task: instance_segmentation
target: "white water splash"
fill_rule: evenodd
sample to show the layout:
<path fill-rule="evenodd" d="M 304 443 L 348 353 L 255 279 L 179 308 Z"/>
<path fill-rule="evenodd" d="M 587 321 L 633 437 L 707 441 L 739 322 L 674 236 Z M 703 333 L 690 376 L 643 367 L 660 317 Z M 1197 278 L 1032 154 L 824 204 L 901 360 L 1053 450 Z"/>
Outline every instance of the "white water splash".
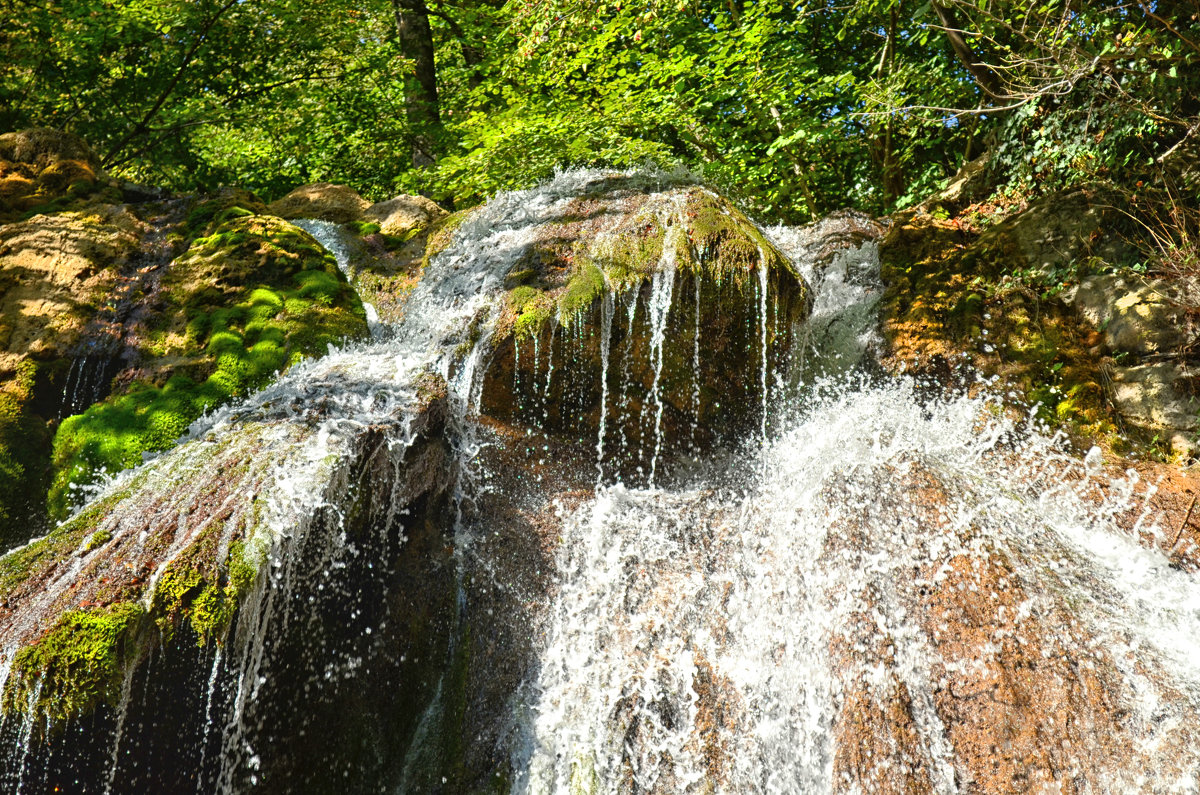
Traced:
<path fill-rule="evenodd" d="M 1043 655 L 1113 678 L 1108 697 L 1137 718 L 1127 723 L 1129 758 L 1105 760 L 1083 748 L 1064 752 L 1071 768 L 1097 791 L 1195 792 L 1200 758 L 1190 730 L 1200 718 L 1200 580 L 1138 542 L 1116 519 L 1139 505 L 1133 482 L 1099 490 L 1095 463 L 1077 459 L 1058 439 L 996 412 L 984 397 L 921 401 L 913 384 L 903 379 L 862 387 L 841 375 L 807 385 L 804 400 L 776 417 L 781 429 L 764 448 L 721 466 L 722 480 L 669 489 L 606 488 L 566 517 L 558 555 L 559 592 L 548 614 L 539 667 L 517 712 L 524 738 L 514 757 L 515 792 L 823 793 L 856 785 L 838 777 L 839 727 L 856 692 L 885 705 L 899 687 L 907 694 L 914 740 L 894 758 L 876 759 L 860 785 L 889 781 L 952 794 L 971 776 L 958 754 L 937 693 L 987 672 L 1014 643 L 1044 643 Z M 929 593 L 940 593 L 962 560 L 977 568 L 1000 567 L 1026 597 L 1017 607 L 996 606 L 992 639 L 955 650 L 921 609 Z M 869 247 L 834 262 L 818 282 L 816 320 L 822 330 L 845 324 L 833 337 L 846 355 L 861 356 L 878 288 L 847 277 L 871 270 Z M 1109 742 L 1113 729 L 1081 713 L 1073 730 L 1085 744 Z M 1143 511 L 1142 532 L 1154 536 L 1153 519 Z M 930 497 L 906 482 L 932 483 Z M 1073 623 L 1047 636 L 1064 615 Z"/>

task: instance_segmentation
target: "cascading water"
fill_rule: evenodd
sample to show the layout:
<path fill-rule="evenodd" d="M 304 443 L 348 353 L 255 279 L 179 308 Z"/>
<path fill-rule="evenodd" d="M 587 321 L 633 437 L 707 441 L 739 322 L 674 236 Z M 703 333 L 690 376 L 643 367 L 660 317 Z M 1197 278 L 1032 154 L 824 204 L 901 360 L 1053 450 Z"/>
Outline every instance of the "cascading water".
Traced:
<path fill-rule="evenodd" d="M 536 190 L 501 195 L 463 220 L 448 247 L 431 258 L 396 327 L 288 371 L 272 387 L 196 423 L 182 446 L 110 482 L 89 509 L 100 517 L 0 622 L 0 678 L 9 685 L 18 651 L 55 611 L 93 596 L 94 583 L 132 567 L 149 611 L 199 548 L 221 562 L 236 553 L 259 566 L 225 635 L 204 643 L 179 631 L 125 667 L 117 702 L 59 728 L 40 728 L 36 708 L 52 680 L 23 680 L 6 691 L 4 783 L 11 792 L 74 786 L 82 791 L 727 792 L 1128 790 L 1196 793 L 1200 746 L 1200 583 L 1154 547 L 1169 534 L 1133 474 L 1106 476 L 1094 454 L 1080 462 L 1060 441 L 978 397 L 920 398 L 913 382 L 872 375 L 879 263 L 872 242 L 816 257 L 808 230 L 748 231 L 734 258 L 745 271 L 687 269 L 675 253 L 728 242 L 729 209 L 712 213 L 715 234 L 687 226 L 701 190 L 658 179 L 573 171 Z M 619 267 L 538 297 L 529 280 L 556 277 L 555 266 L 523 268 L 581 223 L 617 224 L 616 245 L 639 239 L 652 266 L 638 283 Z M 790 287 L 768 266 L 775 246 L 791 256 L 815 295 Z M 337 227 L 303 222 L 347 266 Z M 543 296 L 593 296 L 575 315 Z M 606 267 L 609 248 L 565 247 Z"/>

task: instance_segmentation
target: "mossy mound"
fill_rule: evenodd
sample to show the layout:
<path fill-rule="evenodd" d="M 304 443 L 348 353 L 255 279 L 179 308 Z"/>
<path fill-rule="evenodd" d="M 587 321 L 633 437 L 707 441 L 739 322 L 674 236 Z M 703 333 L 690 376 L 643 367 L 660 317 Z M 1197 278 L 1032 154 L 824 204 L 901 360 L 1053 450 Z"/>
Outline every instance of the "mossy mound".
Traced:
<path fill-rule="evenodd" d="M 626 190 L 619 183 L 571 202 L 560 219 L 545 225 L 523 259 L 509 272 L 505 309 L 493 338 L 496 351 L 484 386 L 483 411 L 502 420 L 534 425 L 608 447 L 615 472 L 648 475 L 660 454 L 667 458 L 732 439 L 761 420 L 765 379 L 768 392 L 787 366 L 794 332 L 810 310 L 809 290 L 790 263 L 734 205 L 707 189 L 691 186 L 654 193 Z"/>
<path fill-rule="evenodd" d="M 189 249 L 172 263 L 161 279 L 158 307 L 140 345 L 140 360 L 135 368 L 118 375 L 119 387 L 111 397 L 64 421 L 55 436 L 53 460 L 56 476 L 48 499 L 52 517 L 63 518 L 70 509 L 73 489 L 94 480 L 100 472 L 115 472 L 142 462 L 143 453 L 169 449 L 199 415 L 265 385 L 274 375 L 304 357 L 323 353 L 331 345 L 367 334 L 363 306 L 330 257 L 308 234 L 277 218 L 238 214 L 217 226 L 209 236 L 195 239 Z"/>

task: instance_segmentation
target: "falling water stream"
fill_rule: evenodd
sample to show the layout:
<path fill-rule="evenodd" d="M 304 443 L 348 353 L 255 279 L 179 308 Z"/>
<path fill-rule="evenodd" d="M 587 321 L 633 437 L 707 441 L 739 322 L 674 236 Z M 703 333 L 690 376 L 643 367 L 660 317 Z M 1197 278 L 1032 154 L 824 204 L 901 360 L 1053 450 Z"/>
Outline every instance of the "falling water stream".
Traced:
<path fill-rule="evenodd" d="M 874 243 L 846 248 L 820 264 L 807 253 L 804 230 L 767 230 L 813 287 L 813 309 L 785 373 L 768 368 L 768 327 L 777 321 L 764 267 L 753 296 L 757 347 L 747 352 L 762 403 L 755 430 L 740 442 L 667 468 L 662 380 L 669 315 L 696 329 L 685 354 L 694 371 L 685 391 L 700 406 L 700 280 L 677 283 L 675 262 L 663 261 L 644 293 L 602 295 L 595 332 L 601 365 L 598 431 L 582 443 L 585 488 L 540 495 L 554 540 L 541 604 L 487 547 L 486 496 L 507 473 L 487 454 L 497 443 L 475 425 L 505 278 L 538 231 L 599 175 L 573 171 L 536 190 L 501 195 L 470 216 L 422 276 L 400 325 L 384 330 L 372 314 L 373 339 L 296 366 L 259 394 L 196 422 L 183 445 L 110 482 L 96 499 L 127 493 L 104 527 L 131 550 L 146 542 L 136 516 L 171 505 L 197 505 L 214 465 L 236 461 L 223 513 L 256 528 L 246 542 L 263 556 L 264 570 L 224 643 L 197 650 L 184 684 L 192 743 L 180 756 L 189 792 L 288 791 L 272 773 L 280 734 L 350 731 L 303 721 L 306 705 L 332 702 L 322 715 L 354 725 L 363 684 L 383 664 L 417 671 L 394 643 L 395 622 L 379 605 L 428 599 L 393 561 L 422 531 L 416 516 L 438 491 L 410 474 L 439 460 L 423 415 L 422 384 L 433 374 L 447 385 L 446 462 L 426 467 L 454 486 L 440 510 L 451 522 L 443 588 L 447 659 L 422 686 L 427 700 L 404 704 L 404 738 L 380 730 L 344 760 L 347 791 L 480 791 L 480 783 L 518 793 L 756 793 L 1029 791 L 1068 781 L 1073 791 L 1200 792 L 1200 580 L 1139 539 L 1169 536 L 1147 501 L 1154 488 L 1078 455 L 1030 418 L 997 408 L 985 393 L 932 398 L 910 380 L 875 374 L 878 257 Z M 455 659 L 490 628 L 470 623 L 472 590 L 484 579 L 528 606 L 523 626 L 530 654 L 492 720 L 491 770 L 471 778 L 439 750 L 437 731 L 474 702 L 455 698 Z M 153 787 L 157 774 L 126 751 L 155 732 L 133 702 L 151 692 L 153 659 L 125 682 L 93 792 Z M 40 791 L 71 758 L 23 722 L 6 728 L 8 791 Z M 557 355 L 590 333 L 569 324 L 512 351 L 517 363 L 532 361 L 534 399 L 549 400 Z M 639 318 L 649 333 L 650 394 L 635 405 L 628 353 Z M 184 507 L 174 519 L 169 551 L 149 577 L 158 578 L 196 535 Z M 609 458 L 641 444 L 646 478 L 625 483 Z M 57 572 L 26 612 L 48 609 L 83 569 Z M 352 495 L 374 491 L 370 539 L 354 533 Z M 345 266 L 347 255 L 332 224 L 302 222 Z M 0 669 L 7 675 L 21 622 L 0 626 Z M 625 439 L 630 413 L 641 412 L 641 437 Z M 1018 714 L 1031 723 L 1006 727 L 1001 750 L 996 727 Z M 389 766 L 364 772 L 403 740 Z M 412 679 L 387 680 L 386 690 L 417 689 Z"/>

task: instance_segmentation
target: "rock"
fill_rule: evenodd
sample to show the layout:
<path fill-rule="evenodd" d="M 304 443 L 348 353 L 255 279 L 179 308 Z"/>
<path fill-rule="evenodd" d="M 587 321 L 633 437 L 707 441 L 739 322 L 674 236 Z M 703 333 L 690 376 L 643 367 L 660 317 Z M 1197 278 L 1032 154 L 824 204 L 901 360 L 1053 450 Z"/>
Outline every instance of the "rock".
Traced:
<path fill-rule="evenodd" d="M 117 291 L 123 269 L 134 259 L 145 225 L 123 206 L 95 205 L 84 211 L 35 216 L 23 222 L 0 226 L 0 545 L 7 546 L 37 533 L 44 525 L 45 499 L 49 483 L 53 427 L 76 392 L 103 388 L 103 384 L 86 385 L 74 362 L 86 360 L 88 340 L 113 333 L 113 329 L 96 324 L 97 313 Z"/>
<path fill-rule="evenodd" d="M 732 203 L 704 188 L 685 187 L 644 194 L 616 182 L 577 199 L 558 222 L 542 226 L 534 243 L 508 273 L 506 311 L 493 338 L 495 353 L 485 376 L 483 412 L 503 421 L 535 426 L 585 441 L 580 454 L 593 457 L 599 444 L 609 451 L 614 474 L 643 481 L 661 472 L 668 459 L 726 442 L 760 422 L 765 382 L 769 390 L 785 372 L 793 332 L 810 310 L 809 289 L 790 263 Z"/>
<path fill-rule="evenodd" d="M 312 218 L 340 223 L 346 223 L 360 220 L 370 204 L 349 186 L 327 183 L 316 183 L 299 187 L 280 199 L 268 205 L 267 213 L 286 219 Z"/>
<path fill-rule="evenodd" d="M 0 622 L 0 636 L 8 650 L 18 645 L 2 695 L 5 714 L 36 712 L 50 733 L 75 720 L 105 724 L 120 696 L 122 679 L 157 650 L 195 648 L 225 640 L 244 602 L 253 611 L 272 601 L 267 552 L 285 543 L 301 558 L 309 542 L 319 561 L 349 543 L 371 553 L 345 555 L 351 582 L 373 583 L 362 592 L 363 610 L 381 611 L 378 641 L 345 621 L 346 595 L 329 604 L 322 599 L 325 578 L 316 575 L 289 596 L 308 617 L 334 612 L 310 630 L 287 636 L 274 632 L 260 639 L 260 664 L 275 667 L 263 699 L 285 710 L 302 686 L 307 689 L 306 668 L 294 661 L 320 647 L 331 651 L 366 639 L 365 660 L 409 654 L 432 672 L 397 689 L 386 678 L 373 682 L 365 709 L 381 710 L 380 720 L 398 722 L 397 733 L 412 733 L 437 678 L 438 652 L 445 647 L 454 607 L 448 552 L 447 494 L 451 451 L 443 436 L 447 404 L 444 394 L 428 401 L 404 421 L 410 443 L 400 447 L 377 427 L 360 427 L 345 443 L 345 455 L 328 472 L 323 501 L 333 510 L 300 517 L 272 518 L 271 494 L 259 489 L 264 479 L 312 465 L 303 452 L 321 428 L 298 420 L 289 423 L 249 422 L 217 443 L 193 443 L 147 468 L 121 489 L 38 540 L 8 555 L 0 569 L 0 597 L 6 611 L 20 610 L 24 620 Z M 389 593 L 386 581 L 370 575 L 372 564 L 396 571 L 406 587 Z M 335 719 L 319 712 L 317 697 L 308 717 L 316 723 Z M 159 706 L 168 715 L 179 704 L 165 696 Z M 419 637 L 405 628 L 437 622 Z M 403 527 L 392 521 L 398 511 L 409 517 Z M 357 494 L 358 482 L 370 482 L 367 494 Z M 422 599 L 411 599 L 408 588 L 421 588 Z M 73 569 L 68 579 L 59 578 L 64 564 Z M 278 686 L 290 695 L 265 695 Z M 320 744 L 338 743 L 313 732 Z M 292 735 L 303 746 L 305 730 Z M 344 702 L 326 698 L 331 708 Z"/>
<path fill-rule="evenodd" d="M 34 128 L 0 135 L 0 215 L 18 213 L 44 205 L 56 199 L 86 195 L 94 189 L 103 176 L 99 159 L 83 140 L 71 134 L 46 128 Z"/>
<path fill-rule="evenodd" d="M 382 234 L 392 237 L 407 238 L 429 227 L 449 214 L 430 199 L 421 196 L 401 195 L 389 200 L 370 205 L 363 214 L 364 220 L 378 224 Z"/>
<path fill-rule="evenodd" d="M 123 332 L 136 351 L 112 377 L 116 389 L 103 401 L 64 420 L 56 436 L 53 462 L 57 473 L 49 498 L 50 515 L 62 520 L 68 514 L 72 492 L 95 479 L 100 471 L 116 472 L 142 462 L 143 453 L 170 449 L 198 416 L 261 387 L 303 357 L 324 354 L 330 345 L 368 334 L 363 306 L 329 255 L 307 233 L 276 217 L 235 214 L 215 227 L 209 236 L 197 238 L 179 258 L 161 262 L 158 282 L 142 316 L 122 323 Z"/>
<path fill-rule="evenodd" d="M 1162 431 L 1172 436 L 1176 433 L 1192 433 L 1200 426 L 1200 403 L 1190 392 L 1189 387 L 1200 374 L 1184 365 L 1162 362 L 1122 367 L 1113 367 L 1112 397 L 1122 415 L 1131 422 L 1151 431 Z"/>
<path fill-rule="evenodd" d="M 977 247 L 1004 261 L 1009 271 L 1026 270 L 1035 278 L 1050 284 L 1062 281 L 1068 270 L 1075 267 L 1085 256 L 1096 256 L 1109 262 L 1122 262 L 1129 245 L 1118 236 L 1108 233 L 1118 220 L 1117 211 L 1093 189 L 1083 188 L 1044 196 L 1034 201 L 1023 211 L 983 231 L 979 236 Z"/>
<path fill-rule="evenodd" d="M 1105 274 L 1086 277 L 1074 288 L 1064 295 L 1064 301 L 1075 308 L 1090 324 L 1103 333 L 1107 346 L 1113 351 L 1145 355 L 1173 350 L 1182 347 L 1195 337 L 1195 331 L 1188 328 L 1188 320 L 1183 308 L 1179 288 L 1166 280 Z"/>
<path fill-rule="evenodd" d="M 984 198 L 990 187 L 986 178 L 987 167 L 990 159 L 990 153 L 985 153 L 964 164 L 956 174 L 950 178 L 945 188 L 923 201 L 920 206 L 926 213 L 939 209 L 944 212 L 953 215 L 971 204 Z"/>

